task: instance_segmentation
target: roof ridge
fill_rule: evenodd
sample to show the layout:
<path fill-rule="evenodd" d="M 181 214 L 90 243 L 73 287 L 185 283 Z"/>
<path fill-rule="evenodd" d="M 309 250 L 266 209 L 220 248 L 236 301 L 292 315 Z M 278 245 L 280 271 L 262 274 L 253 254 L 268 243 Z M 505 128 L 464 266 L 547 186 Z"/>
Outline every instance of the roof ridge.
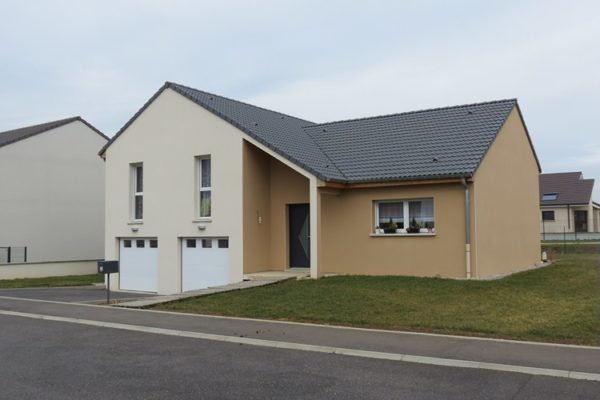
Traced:
<path fill-rule="evenodd" d="M 80 116 L 76 116 L 67 118 L 36 124 L 0 132 L 0 139 L 5 135 L 9 137 L 12 133 L 12 138 L 4 141 L 0 141 L 0 147 L 2 147 L 43 133 L 69 124 L 76 121 L 80 121 L 89 128 L 107 140 L 109 140 L 109 138 L 96 128 Z"/>
<path fill-rule="evenodd" d="M 331 163 L 346 180 L 348 180 L 347 176 L 337 165 L 329 155 L 321 146 L 317 140 L 307 131 L 302 127 L 301 128 L 306 134 L 315 144 L 316 146 Z"/>
<path fill-rule="evenodd" d="M 312 127 L 316 127 L 333 124 L 348 122 L 360 121 L 367 120 L 390 117 L 413 114 L 436 111 L 451 109 L 468 107 L 498 103 L 509 102 L 517 102 L 517 98 L 511 98 L 507 99 L 504 99 L 473 103 L 450 106 L 439 107 L 409 111 L 406 112 L 394 113 L 379 115 L 366 117 L 354 118 L 339 120 L 320 123 L 316 123 L 313 125 L 303 126 L 307 128 Z"/>
<path fill-rule="evenodd" d="M 314 122 L 288 114 L 252 104 L 242 101 L 228 97 L 216 94 L 184 85 L 175 82 L 167 81 L 165 83 L 167 87 L 176 86 L 192 90 L 206 94 L 206 95 L 218 97 L 223 99 L 241 104 L 273 113 L 305 122 L 312 123 L 310 124 L 315 124 Z"/>
<path fill-rule="evenodd" d="M 71 122 L 82 117 L 78 116 L 73 116 L 75 117 L 70 117 L 62 119 L 51 121 L 34 124 L 15 128 L 0 132 L 0 135 L 12 132 L 23 129 L 28 129 L 33 128 L 44 125 L 48 125 L 49 126 L 38 133 L 40 133 L 44 131 L 52 129 L 55 127 L 63 125 Z"/>

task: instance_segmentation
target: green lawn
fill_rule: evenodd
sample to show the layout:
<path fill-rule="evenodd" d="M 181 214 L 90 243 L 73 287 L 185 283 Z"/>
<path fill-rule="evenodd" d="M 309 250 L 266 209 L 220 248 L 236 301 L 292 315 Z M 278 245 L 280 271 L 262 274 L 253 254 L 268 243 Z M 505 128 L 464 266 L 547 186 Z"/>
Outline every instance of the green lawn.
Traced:
<path fill-rule="evenodd" d="M 461 281 L 431 278 L 347 276 L 333 277 L 316 280 L 289 281 L 275 285 L 190 299 L 159 305 L 156 309 L 207 314 L 297 321 L 398 330 L 410 330 L 593 345 L 600 345 L 600 246 L 592 250 L 586 246 L 585 253 L 563 254 L 557 249 L 554 254 L 558 261 L 552 266 L 516 274 L 497 281 Z"/>
<path fill-rule="evenodd" d="M 104 282 L 104 276 L 101 274 L 92 274 L 90 275 L 79 275 L 65 276 L 41 278 L 26 278 L 22 279 L 0 280 L 0 288 L 17 288 L 40 287 L 52 287 L 75 286 L 80 286 L 91 285 L 94 283 L 100 283 Z"/>

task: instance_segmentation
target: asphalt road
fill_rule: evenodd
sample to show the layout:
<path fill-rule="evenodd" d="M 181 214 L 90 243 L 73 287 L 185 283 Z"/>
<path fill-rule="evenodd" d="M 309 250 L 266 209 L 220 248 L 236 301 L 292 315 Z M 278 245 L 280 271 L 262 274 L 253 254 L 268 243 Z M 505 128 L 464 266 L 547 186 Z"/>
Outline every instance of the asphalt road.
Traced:
<path fill-rule="evenodd" d="M 400 362 L 267 348 L 125 331 L 9 316 L 0 316 L 0 399 L 262 399 L 277 398 L 312 399 L 597 399 L 600 392 L 600 383 L 502 372 L 410 364 Z"/>
<path fill-rule="evenodd" d="M 41 288 L 28 288 L 6 289 L 0 289 L 0 296 L 16 297 L 43 300 L 67 302 L 75 302 L 98 303 L 102 302 L 106 300 L 106 289 L 94 286 L 82 286 L 80 287 Z M 132 299 L 146 297 L 155 295 L 151 294 L 132 292 L 113 292 L 111 294 L 111 299 Z"/>
<path fill-rule="evenodd" d="M 266 399 L 272 398 L 331 399 L 599 399 L 600 349 L 482 340 L 467 338 L 352 329 L 122 309 L 76 303 L 96 301 L 103 291 L 97 288 L 0 289 L 0 399 Z M 363 354 L 358 357 L 304 349 L 304 345 L 328 346 L 365 351 L 432 357 L 442 361 L 433 364 L 381 359 Z M 535 375 L 522 372 L 517 366 L 586 372 L 596 376 L 595 381 Z M 502 368 L 475 369 L 444 365 L 451 359 L 511 366 L 511 373 Z M 256 339 L 274 343 L 264 347 L 253 345 Z M 277 348 L 277 343 L 292 343 L 293 347 Z M 180 337 L 184 332 L 197 333 L 194 337 Z M 240 343 L 239 338 L 251 339 Z M 118 293 L 124 297 L 132 293 Z"/>

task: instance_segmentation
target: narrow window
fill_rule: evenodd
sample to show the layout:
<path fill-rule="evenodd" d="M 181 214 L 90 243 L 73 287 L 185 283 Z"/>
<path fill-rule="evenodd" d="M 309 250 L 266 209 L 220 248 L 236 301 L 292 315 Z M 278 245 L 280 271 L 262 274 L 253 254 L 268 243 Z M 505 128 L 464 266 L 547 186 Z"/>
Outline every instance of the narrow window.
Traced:
<path fill-rule="evenodd" d="M 557 200 L 558 194 L 556 193 L 544 193 L 542 196 L 542 201 L 552 201 Z"/>
<path fill-rule="evenodd" d="M 551 210 L 553 211 L 542 211 L 542 217 L 543 221 L 554 221 L 555 219 L 555 211 Z"/>
<path fill-rule="evenodd" d="M 151 239 L 149 244 L 150 244 L 150 248 L 157 248 L 158 246 L 158 240 L 156 239 Z"/>
<path fill-rule="evenodd" d="M 136 240 L 136 247 L 139 248 L 144 248 L 145 246 L 145 240 Z"/>
<path fill-rule="evenodd" d="M 143 220 L 143 164 L 132 164 L 133 186 L 132 194 L 133 198 L 132 200 L 133 217 L 134 220 Z"/>
<path fill-rule="evenodd" d="M 124 240 L 124 248 L 131 248 L 131 240 Z"/>
<path fill-rule="evenodd" d="M 227 248 L 229 247 L 228 243 L 228 239 L 219 239 L 218 242 L 218 248 Z"/>
<path fill-rule="evenodd" d="M 195 248 L 196 246 L 196 240 L 194 239 L 187 239 L 186 242 L 186 247 L 189 248 Z"/>
<path fill-rule="evenodd" d="M 198 173 L 198 216 L 201 218 L 207 218 L 212 216 L 211 192 L 212 192 L 211 164 L 211 160 L 210 156 L 197 157 Z"/>
<path fill-rule="evenodd" d="M 212 248 L 212 239 L 202 239 L 202 248 Z"/>

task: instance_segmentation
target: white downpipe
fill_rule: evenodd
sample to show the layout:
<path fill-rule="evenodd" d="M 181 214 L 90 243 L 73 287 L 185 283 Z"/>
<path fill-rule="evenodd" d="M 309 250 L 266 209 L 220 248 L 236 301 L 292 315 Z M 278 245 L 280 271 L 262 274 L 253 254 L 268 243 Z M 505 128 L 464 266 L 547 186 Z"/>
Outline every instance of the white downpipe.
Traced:
<path fill-rule="evenodd" d="M 314 279 L 318 278 L 318 204 L 318 200 L 317 179 L 313 177 L 309 181 L 309 197 L 310 205 L 309 209 L 310 227 L 310 277 Z"/>
<path fill-rule="evenodd" d="M 471 279 L 471 254 L 470 243 L 471 239 L 470 224 L 470 201 L 469 188 L 465 178 L 462 178 L 461 181 L 465 191 L 465 198 L 464 202 L 465 206 L 465 239 L 466 275 L 466 279 Z"/>

